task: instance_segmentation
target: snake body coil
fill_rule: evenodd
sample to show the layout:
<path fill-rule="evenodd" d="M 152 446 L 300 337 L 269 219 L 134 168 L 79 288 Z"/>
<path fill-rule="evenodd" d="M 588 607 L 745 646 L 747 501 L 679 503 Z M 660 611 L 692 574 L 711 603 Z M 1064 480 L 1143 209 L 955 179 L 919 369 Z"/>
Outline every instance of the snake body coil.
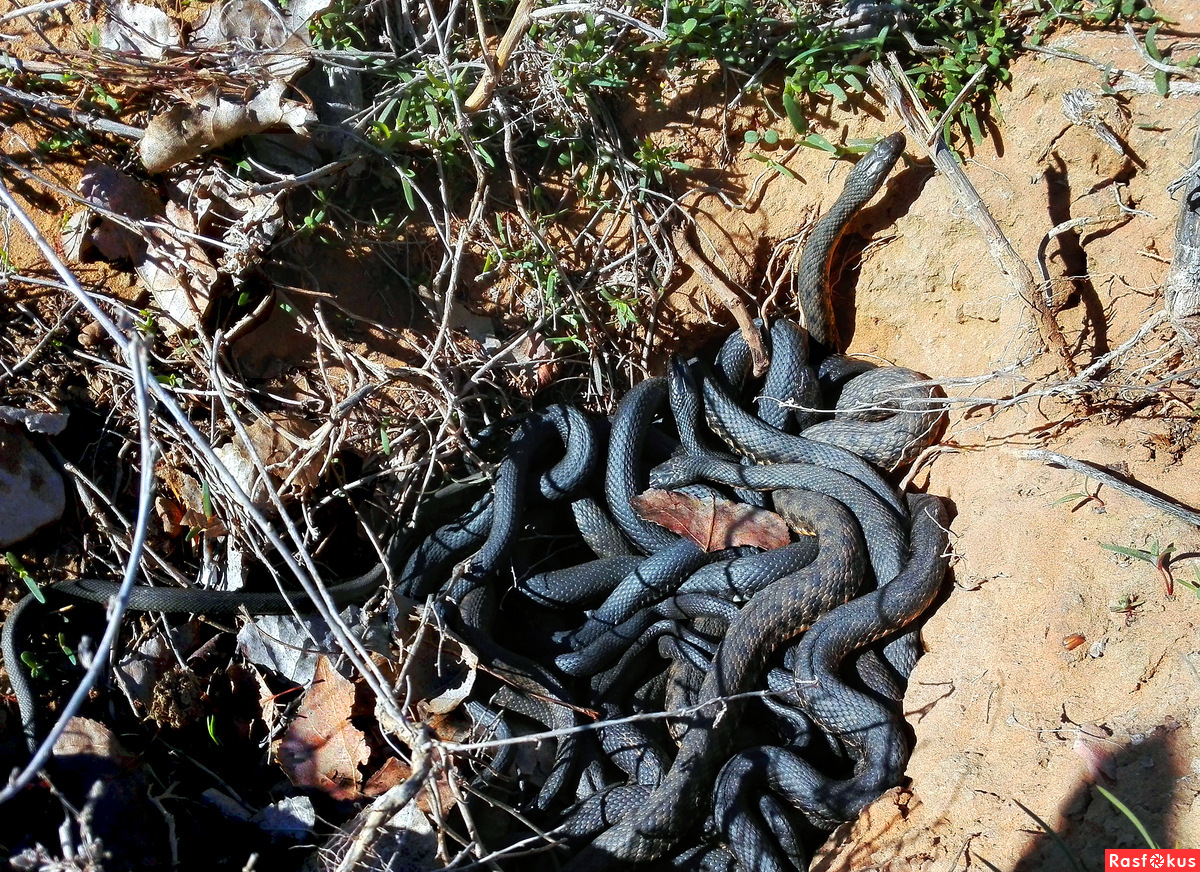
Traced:
<path fill-rule="evenodd" d="M 590 872 L 666 858 L 695 869 L 803 869 L 810 846 L 796 815 L 823 829 L 852 818 L 901 777 L 909 748 L 895 703 L 919 650 L 908 629 L 929 608 L 946 570 L 946 509 L 935 496 L 900 496 L 886 476 L 936 441 L 946 423 L 939 392 L 922 374 L 842 357 L 829 297 L 828 274 L 834 245 L 858 210 L 877 192 L 904 145 L 898 135 L 886 138 L 851 171 L 842 196 L 815 227 L 800 264 L 801 307 L 808 329 L 779 318 L 769 328 L 773 362 L 763 383 L 751 383 L 749 346 L 737 332 L 725 343 L 712 366 L 673 357 L 667 377 L 646 379 L 626 393 L 609 425 L 607 457 L 602 449 L 604 424 L 559 404 L 530 414 L 517 424 L 495 467 L 492 490 L 406 552 L 397 537 L 384 565 L 329 591 L 336 604 L 369 596 L 395 568 L 398 593 L 432 599 L 442 621 L 479 655 L 495 694 L 464 706 L 475 734 L 509 740 L 531 721 L 556 733 L 549 771 L 540 784 L 513 784 L 509 776 L 523 756 L 503 744 L 471 781 L 479 792 L 510 790 L 528 817 L 578 853 L 565 864 L 569 872 Z M 714 503 L 721 488 L 783 517 L 793 540 L 769 551 L 743 546 L 715 554 L 638 514 L 634 499 L 648 483 Z M 290 595 L 137 588 L 130 607 L 157 611 L 280 613 L 303 605 Z M 20 624 L 32 600 L 26 597 L 5 624 L 0 642 L 30 744 L 36 740 L 35 699 L 18 655 Z M 48 594 L 106 602 L 117 585 L 84 579 L 49 587 Z M 557 533 L 547 541 L 527 533 L 528 521 L 539 511 Z M 813 760 L 834 754 L 845 770 L 841 778 L 827 777 Z M 593 731 L 579 731 L 592 713 L 606 720 Z M 668 723 L 638 716 L 670 712 Z M 756 413 L 741 403 L 757 391 Z"/>

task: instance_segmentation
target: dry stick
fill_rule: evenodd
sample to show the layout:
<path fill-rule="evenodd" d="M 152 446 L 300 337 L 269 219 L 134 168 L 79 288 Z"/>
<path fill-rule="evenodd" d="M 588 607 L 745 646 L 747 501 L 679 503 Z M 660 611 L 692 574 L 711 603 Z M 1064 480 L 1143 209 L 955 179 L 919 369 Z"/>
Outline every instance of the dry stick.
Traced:
<path fill-rule="evenodd" d="M 870 67 L 870 77 L 883 94 L 890 108 L 899 115 L 912 137 L 922 144 L 938 169 L 948 181 L 957 200 L 984 236 L 990 252 L 1004 275 L 1019 295 L 1036 314 L 1044 341 L 1060 358 L 1069 374 L 1074 377 L 1076 370 L 1062 333 L 1039 291 L 1034 276 L 1009 241 L 947 146 L 939 127 L 928 116 L 893 53 L 888 54 L 888 68 L 875 61 Z"/>
<path fill-rule="evenodd" d="M 487 69 L 472 93 L 464 103 L 464 109 L 469 112 L 474 112 L 484 108 L 488 105 L 503 73 L 510 62 L 517 45 L 528 31 L 533 22 L 531 15 L 537 0 L 521 0 L 499 45 L 494 59 L 484 53 L 484 59 Z"/>
<path fill-rule="evenodd" d="M 135 141 L 141 140 L 145 132 L 140 128 L 103 118 L 94 114 L 71 109 L 56 102 L 46 95 L 33 95 L 0 85 L 0 102 L 10 102 L 18 104 L 36 112 L 71 121 L 88 130 L 118 136 Z"/>
<path fill-rule="evenodd" d="M 1160 95 L 1155 81 L 1132 71 L 1112 66 L 1108 63 L 1099 61 L 1077 53 L 1056 48 L 1028 43 L 1023 43 L 1021 49 L 1051 57 L 1069 60 L 1089 65 L 1104 72 L 1105 84 L 1118 92 Z M 1171 81 L 1169 87 L 1171 96 L 1193 96 L 1200 95 L 1200 82 L 1187 82 Z"/>
<path fill-rule="evenodd" d="M 1096 465 L 1048 450 L 1034 449 L 1021 453 L 1024 458 L 1062 467 L 1095 479 L 1121 492 L 1140 500 L 1153 508 L 1171 515 L 1200 528 L 1200 513 L 1176 502 L 1148 492 L 1142 488 L 1124 480 Z"/>
<path fill-rule="evenodd" d="M 341 648 L 375 694 L 379 703 L 393 720 L 403 739 L 415 741 L 416 729 L 397 706 L 382 677 L 372 662 L 361 657 L 356 649 L 357 641 L 347 636 L 336 621 L 336 609 L 323 586 L 317 583 L 318 573 L 291 523 L 285 523 L 300 558 L 295 557 L 263 513 L 254 505 L 237 480 L 215 453 L 210 443 L 199 431 L 175 401 L 170 392 L 154 378 L 149 378 L 145 387 L 186 435 L 192 447 L 216 474 L 230 496 L 236 500 L 276 551 L 289 571 L 297 580 L 317 611 L 328 623 Z M 28 215 L 14 199 L 6 186 L 0 180 L 0 200 L 9 210 L 72 293 L 112 339 L 124 348 L 131 341 L 81 285 Z M 0 802 L 9 797 L 7 791 L 0 795 Z"/>
<path fill-rule="evenodd" d="M 1170 188 L 1180 192 L 1181 205 L 1176 227 L 1174 251 L 1170 267 L 1164 283 L 1164 306 L 1174 328 L 1193 344 L 1200 342 L 1200 125 L 1193 140 L 1192 162 L 1186 174 Z"/>
<path fill-rule="evenodd" d="M 364 824 L 337 866 L 337 872 L 345 872 L 357 868 L 367 849 L 374 840 L 379 829 L 395 813 L 414 799 L 430 775 L 432 762 L 430 751 L 433 743 L 432 733 L 423 725 L 418 734 L 419 740 L 413 748 L 410 776 L 403 782 L 391 788 L 374 801 L 365 816 Z"/>
<path fill-rule="evenodd" d="M 755 376 L 762 375 L 768 367 L 769 359 L 760 335 L 749 312 L 733 287 L 725 278 L 716 274 L 690 240 L 686 227 L 681 227 L 673 234 L 673 243 L 681 259 L 698 274 L 710 292 L 709 296 L 726 308 L 734 317 L 751 352 Z"/>

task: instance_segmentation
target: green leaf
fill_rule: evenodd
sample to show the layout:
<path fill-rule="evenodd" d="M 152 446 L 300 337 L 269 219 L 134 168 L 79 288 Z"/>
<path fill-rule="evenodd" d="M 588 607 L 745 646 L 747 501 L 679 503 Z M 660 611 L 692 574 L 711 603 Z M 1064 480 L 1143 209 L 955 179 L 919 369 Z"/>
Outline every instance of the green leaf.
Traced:
<path fill-rule="evenodd" d="M 790 81 L 785 88 L 782 98 L 782 102 L 786 113 L 794 129 L 799 133 L 803 133 L 806 128 L 806 121 L 791 89 Z"/>
<path fill-rule="evenodd" d="M 839 85 L 832 81 L 827 81 L 822 84 L 822 89 L 831 94 L 840 102 L 846 102 L 848 98 L 846 92 Z"/>
<path fill-rule="evenodd" d="M 415 202 L 413 189 L 408 177 L 407 171 L 402 170 L 400 173 L 400 179 L 402 190 L 406 203 L 411 211 L 416 211 Z"/>
<path fill-rule="evenodd" d="M 1145 46 L 1148 54 L 1151 58 L 1157 61 L 1163 61 L 1163 56 L 1156 44 L 1156 37 L 1160 24 L 1154 24 L 1148 29 L 1144 39 Z"/>
<path fill-rule="evenodd" d="M 66 642 L 65 634 L 61 632 L 57 634 L 57 641 L 61 649 L 68 659 L 72 666 L 78 666 L 78 660 L 74 651 Z"/>
<path fill-rule="evenodd" d="M 1162 96 L 1167 96 L 1170 90 L 1168 76 L 1166 72 L 1158 69 L 1155 73 L 1154 79 L 1157 92 Z"/>
<path fill-rule="evenodd" d="M 1115 807 L 1131 821 L 1139 832 L 1149 848 L 1156 851 L 1158 847 L 1150 835 L 1146 828 L 1133 812 L 1121 801 L 1101 785 L 1097 784 L 1096 789 Z"/>
<path fill-rule="evenodd" d="M 44 595 L 36 581 L 25 569 L 17 556 L 10 551 L 6 551 L 5 556 L 6 560 L 10 566 L 18 575 L 29 590 L 32 596 L 40 603 L 44 604 L 46 601 Z"/>
<path fill-rule="evenodd" d="M 744 131 L 743 138 L 744 142 L 748 144 L 756 144 L 759 140 L 759 135 L 756 131 L 750 130 Z"/>
<path fill-rule="evenodd" d="M 214 511 L 212 502 L 210 489 L 207 481 L 202 481 L 202 507 L 207 520 L 212 520 L 214 516 Z"/>
<path fill-rule="evenodd" d="M 800 143 L 803 145 L 837 155 L 838 149 L 823 136 L 817 133 L 809 133 Z"/>

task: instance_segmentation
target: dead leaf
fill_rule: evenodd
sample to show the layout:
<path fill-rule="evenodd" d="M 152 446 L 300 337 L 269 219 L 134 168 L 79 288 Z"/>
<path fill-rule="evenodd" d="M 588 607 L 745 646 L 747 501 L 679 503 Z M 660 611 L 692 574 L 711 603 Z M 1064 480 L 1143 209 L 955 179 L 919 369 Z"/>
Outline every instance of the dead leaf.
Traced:
<path fill-rule="evenodd" d="M 306 796 L 286 797 L 261 809 L 252 817 L 252 822 L 270 835 L 273 840 L 302 840 L 310 835 L 315 825 L 316 815 L 312 800 Z"/>
<path fill-rule="evenodd" d="M 429 816 L 420 809 L 417 801 L 410 801 L 391 816 L 378 830 L 370 849 L 357 859 L 353 867 L 358 872 L 388 872 L 393 869 L 408 872 L 430 872 L 444 868 L 445 864 L 439 858 L 438 848 L 440 843 L 435 827 Z M 344 833 L 358 833 L 377 812 L 373 803 L 342 827 Z M 351 844 L 349 838 L 333 841 L 326 849 L 331 852 L 330 868 L 343 858 Z M 389 807 L 386 800 L 377 800 L 382 806 Z"/>
<path fill-rule="evenodd" d="M 286 126 L 303 135 L 316 120 L 314 111 L 305 104 L 283 98 L 289 86 L 281 79 L 271 79 L 257 90 L 246 94 L 224 94 L 213 86 L 193 96 L 191 102 L 178 102 L 150 120 L 138 148 L 144 166 L 149 173 L 160 173 L 211 150 L 248 135 L 262 132 L 278 126 Z"/>
<path fill-rule="evenodd" d="M 208 312 L 211 292 L 220 277 L 205 250 L 196 239 L 195 221 L 187 211 L 172 201 L 165 205 L 166 221 L 179 232 L 161 226 L 148 228 L 148 243 L 143 256 L 134 262 L 139 277 L 161 310 L 168 316 L 158 321 L 168 335 L 173 335 L 180 329 L 195 330 Z"/>
<path fill-rule="evenodd" d="M 165 461 L 161 461 L 155 475 L 165 483 L 174 498 L 175 507 L 171 506 L 164 502 L 160 512 L 160 519 L 164 525 L 164 533 L 170 523 L 171 529 L 180 528 L 188 528 L 201 531 L 212 538 L 226 535 L 228 530 L 216 515 L 208 516 L 205 503 L 203 486 L 197 479 L 171 465 Z M 183 513 L 177 515 L 174 508 L 181 508 Z"/>
<path fill-rule="evenodd" d="M 642 519 L 659 525 L 690 539 L 706 551 L 717 551 L 741 545 L 755 546 L 767 550 L 783 547 L 790 541 L 789 528 L 780 516 L 767 510 L 719 498 L 703 499 L 679 492 L 659 489 L 650 489 L 632 499 L 633 508 Z"/>
<path fill-rule="evenodd" d="M 209 166 L 193 170 L 177 182 L 179 193 L 172 198 L 186 204 L 195 218 L 199 234 L 221 241 L 218 269 L 233 279 L 235 286 L 241 277 L 262 262 L 263 255 L 270 249 L 286 225 L 282 204 L 284 192 L 252 193 L 252 183 Z"/>
<path fill-rule="evenodd" d="M 427 624 L 421 633 L 420 612 L 417 603 L 398 599 L 401 610 L 393 628 L 393 635 L 401 649 L 405 683 L 398 695 L 413 701 L 411 716 L 426 721 L 432 716 L 444 716 L 459 706 L 471 694 L 479 666 L 477 654 L 446 631 Z M 384 731 L 391 731 L 392 727 L 382 706 L 377 705 L 376 714 Z"/>
<path fill-rule="evenodd" d="M 56 758 L 78 758 L 86 760 L 108 761 L 112 766 L 123 769 L 130 769 L 135 766 L 136 757 L 127 751 L 108 727 L 98 721 L 81 717 L 75 717 L 70 720 L 66 729 L 54 744 L 54 754 Z"/>
<path fill-rule="evenodd" d="M 179 29 L 163 11 L 144 4 L 119 0 L 114 4 L 109 6 L 104 24 L 100 31 L 100 45 L 106 49 L 158 59 L 163 57 L 167 48 L 181 46 Z"/>
<path fill-rule="evenodd" d="M 349 800 L 360 797 L 362 778 L 359 767 L 368 761 L 370 753 L 363 733 L 350 722 L 355 694 L 354 684 L 339 674 L 329 663 L 328 659 L 322 656 L 318 660 L 314 679 L 299 707 L 295 717 L 277 746 L 276 755 L 289 780 L 297 787 L 318 789 L 338 800 Z"/>
<path fill-rule="evenodd" d="M 212 6 L 193 32 L 189 42 L 191 48 L 216 50 L 230 55 L 234 67 L 248 70 L 260 75 L 264 73 L 289 83 L 310 64 L 311 42 L 307 26 L 312 17 L 330 7 L 330 0 L 294 0 L 280 7 L 266 0 L 228 0 L 218 6 Z"/>
<path fill-rule="evenodd" d="M 242 627 L 237 636 L 238 652 L 251 663 L 274 672 L 290 681 L 304 686 L 315 680 L 317 667 L 324 656 L 323 652 L 337 650 L 336 642 L 326 622 L 319 615 L 306 615 L 299 618 L 292 615 L 263 615 L 254 617 Z"/>
<path fill-rule="evenodd" d="M 94 163 L 86 166 L 78 184 L 79 194 L 91 204 L 135 222 L 162 216 L 165 206 L 158 194 L 126 174 L 104 164 Z M 146 240 L 138 233 L 125 227 L 108 217 L 101 217 L 90 233 L 89 239 L 103 258 L 110 260 L 128 259 L 136 264 L 141 260 L 147 245 Z"/>

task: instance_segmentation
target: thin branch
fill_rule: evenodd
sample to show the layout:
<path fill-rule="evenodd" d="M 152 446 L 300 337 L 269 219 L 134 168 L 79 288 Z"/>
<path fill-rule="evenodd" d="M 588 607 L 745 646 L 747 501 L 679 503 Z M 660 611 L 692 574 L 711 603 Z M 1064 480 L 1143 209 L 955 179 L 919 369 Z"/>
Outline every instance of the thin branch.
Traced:
<path fill-rule="evenodd" d="M 0 804 L 14 797 L 36 777 L 52 755 L 55 744 L 87 700 L 101 675 L 108 667 L 107 659 L 120 631 L 122 618 L 128 606 L 131 593 L 140 571 L 141 556 L 148 534 L 156 484 L 154 472 L 156 450 L 151 438 L 150 412 L 147 385 L 153 381 L 149 374 L 143 335 L 135 333 L 121 346 L 132 371 L 132 383 L 138 414 L 141 462 L 138 513 L 124 575 L 119 592 L 109 603 L 108 622 L 83 678 L 62 710 L 58 719 L 23 770 L 0 793 Z M 0 199 L 20 218 L 20 213 L 7 188 L 0 182 Z"/>
<path fill-rule="evenodd" d="M 1027 459 L 1065 468 L 1092 478 L 1114 489 L 1139 500 L 1156 509 L 1200 528 L 1200 512 L 1173 501 L 1149 492 L 1140 486 L 1126 481 L 1095 464 L 1079 460 L 1066 455 L 1046 450 L 1035 449 L 1023 452 L 1022 456 Z"/>
<path fill-rule="evenodd" d="M 1018 254 L 949 149 L 937 126 L 932 122 L 911 86 L 894 53 L 889 53 L 887 68 L 877 62 L 871 64 L 870 75 L 891 109 L 900 117 L 912 136 L 924 146 L 935 165 L 947 180 L 957 200 L 983 235 L 1002 273 L 1037 317 L 1044 341 L 1057 354 L 1068 373 L 1073 376 L 1076 370 L 1064 337 L 1045 301 L 1029 268 Z"/>
<path fill-rule="evenodd" d="M 140 141 L 145 133 L 142 129 L 104 118 L 95 114 L 72 109 L 58 103 L 46 95 L 32 95 L 0 84 L 0 102 L 6 101 L 21 105 L 28 109 L 58 118 L 65 119 L 94 132 L 117 136 L 134 141 Z"/>

